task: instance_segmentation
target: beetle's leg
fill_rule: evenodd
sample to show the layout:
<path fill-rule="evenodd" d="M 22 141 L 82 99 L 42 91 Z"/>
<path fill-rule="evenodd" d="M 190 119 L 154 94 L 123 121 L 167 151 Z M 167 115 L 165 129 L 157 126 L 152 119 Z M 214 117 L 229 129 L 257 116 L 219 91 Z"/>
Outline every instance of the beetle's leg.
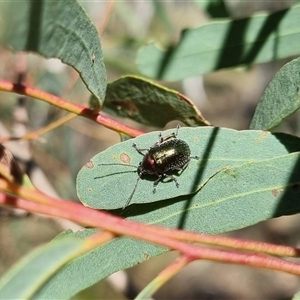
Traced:
<path fill-rule="evenodd" d="M 201 158 L 198 156 L 190 156 L 190 159 L 194 159 L 199 160 Z"/>
<path fill-rule="evenodd" d="M 155 143 L 155 145 L 159 145 L 165 141 L 165 140 L 170 138 L 171 136 L 170 135 L 164 138 L 163 138 L 161 133 L 159 133 L 159 137 L 158 135 L 159 139 L 159 141 Z"/>
<path fill-rule="evenodd" d="M 177 136 L 180 128 L 180 124 L 177 124 L 176 128 L 176 132 L 174 133 L 173 134 L 176 139 Z"/>
<path fill-rule="evenodd" d="M 174 181 L 177 188 L 179 188 L 179 184 L 176 178 L 177 177 L 172 176 L 174 175 L 163 174 L 164 177 L 170 178 Z"/>
<path fill-rule="evenodd" d="M 179 184 L 176 178 L 177 177 L 172 176 L 174 175 L 170 175 L 163 173 L 165 174 L 159 174 L 157 179 L 154 181 L 153 186 L 153 193 L 156 193 L 156 187 L 161 180 L 165 177 L 170 178 L 174 181 L 177 188 L 179 188 Z"/>
<path fill-rule="evenodd" d="M 159 137 L 159 142 L 156 144 L 161 144 L 161 143 L 166 141 L 171 138 L 177 138 L 178 132 L 180 127 L 179 123 L 176 128 L 176 131 L 172 133 L 171 134 L 166 136 L 167 137 L 162 137 L 162 135 L 160 132 Z"/>
<path fill-rule="evenodd" d="M 153 182 L 153 194 L 157 193 L 156 192 L 156 187 L 163 178 L 164 176 L 164 174 L 160 174 L 156 175 L 159 177 Z"/>
<path fill-rule="evenodd" d="M 164 140 L 164 138 L 163 138 L 161 133 L 159 133 L 159 140 L 158 144 L 162 143 Z"/>
<path fill-rule="evenodd" d="M 153 194 L 156 193 L 156 187 L 163 177 L 163 175 L 161 174 L 159 174 L 157 179 L 154 181 L 153 186 Z"/>
<path fill-rule="evenodd" d="M 149 151 L 149 149 L 142 149 L 138 148 L 136 144 L 134 142 L 132 146 L 141 154 L 144 155 L 143 151 Z"/>
<path fill-rule="evenodd" d="M 177 134 L 177 133 L 174 132 L 172 133 L 171 134 L 166 136 L 167 137 L 162 137 L 162 135 L 163 134 L 159 133 L 159 141 L 155 144 L 160 144 L 171 138 L 176 138 Z"/>

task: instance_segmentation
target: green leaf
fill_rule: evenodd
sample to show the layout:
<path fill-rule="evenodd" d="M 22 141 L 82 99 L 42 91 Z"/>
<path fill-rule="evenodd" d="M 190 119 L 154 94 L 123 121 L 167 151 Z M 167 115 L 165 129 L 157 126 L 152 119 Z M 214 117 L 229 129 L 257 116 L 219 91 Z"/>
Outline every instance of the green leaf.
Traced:
<path fill-rule="evenodd" d="M 72 238 L 66 238 L 48 244 L 37 249 L 25 257 L 13 268 L 2 277 L 0 281 L 0 299 L 29 299 L 49 280 L 58 269 L 79 254 L 82 247 L 85 244 L 83 240 Z M 68 291 L 69 286 L 63 287 Z"/>
<path fill-rule="evenodd" d="M 82 79 L 92 94 L 102 103 L 105 97 L 106 83 L 106 75 L 103 60 L 101 47 L 97 31 L 87 15 L 80 5 L 74 0 L 41 0 L 37 1 L 21 0 L 16 8 L 16 2 L 12 1 L 7 1 L 1 2 L 1 31 L 0 38 L 1 44 L 19 51 L 31 51 L 46 57 L 47 58 L 58 58 L 78 71 Z"/>
<path fill-rule="evenodd" d="M 130 118 L 145 125 L 163 127 L 169 122 L 173 120 L 179 120 L 190 126 L 204 125 L 208 125 L 208 123 L 201 115 L 201 114 L 195 105 L 188 99 L 178 92 L 173 90 L 168 89 L 159 85 L 141 78 L 133 76 L 124 76 L 108 84 L 104 107 L 104 111 L 114 115 Z"/>
<path fill-rule="evenodd" d="M 262 131 L 240 131 L 210 127 L 180 128 L 178 138 L 187 142 L 191 151 L 191 155 L 196 155 L 200 157 L 199 161 L 192 159 L 188 167 L 178 176 L 179 188 L 170 180 L 165 180 L 158 185 L 156 194 L 152 193 L 153 183 L 157 176 L 148 177 L 143 175 L 144 180 L 140 180 L 131 203 L 149 203 L 194 193 L 210 180 L 212 176 L 223 169 L 249 162 L 254 162 L 288 154 L 288 153 L 300 150 L 300 139 L 286 134 L 274 134 Z M 81 201 L 88 206 L 99 209 L 116 209 L 124 206 L 132 191 L 138 177 L 136 168 L 128 166 L 125 163 L 138 166 L 143 157 L 132 147 L 133 141 L 140 148 L 149 148 L 158 141 L 158 132 L 153 132 L 131 140 L 120 143 L 109 148 L 93 157 L 79 172 L 77 178 L 77 193 Z M 163 132 L 163 136 L 171 134 L 174 129 Z M 144 210 L 144 205 L 136 206 L 140 212 Z M 125 165 L 103 165 L 98 164 L 113 164 L 120 163 Z"/>
<path fill-rule="evenodd" d="M 141 262 L 168 250 L 161 247 L 144 242 L 138 241 L 123 237 L 112 241 L 69 263 L 51 278 L 34 297 L 33 299 L 68 299 L 76 294 L 80 291 L 94 284 L 102 279 L 119 270 L 130 267 L 135 265 L 137 261 Z M 91 236 L 99 231 L 95 229 L 88 229 L 75 233 L 69 230 L 57 236 L 54 241 L 67 238 L 78 238 L 82 239 Z M 135 250 L 133 246 L 138 246 Z M 133 253 L 129 252 L 133 249 Z"/>
<path fill-rule="evenodd" d="M 300 212 L 300 202 L 298 201 L 300 194 L 300 153 L 296 152 L 286 155 L 263 160 L 253 161 L 238 165 L 225 167 L 213 176 L 207 182 L 196 194 L 183 196 L 150 204 L 138 205 L 144 207 L 140 209 L 131 206 L 123 215 L 128 217 L 132 220 L 161 226 L 172 227 L 212 234 L 216 234 L 243 228 L 274 217 L 295 214 Z"/>
<path fill-rule="evenodd" d="M 154 203 L 139 205 L 134 205 L 123 211 L 123 215 L 131 220 L 157 225 L 194 231 L 204 233 L 216 234 L 239 229 L 273 217 L 298 213 L 300 212 L 300 204 L 299 200 L 300 194 L 300 154 L 297 152 L 267 159 L 243 163 L 225 168 L 213 176 L 201 190 L 193 195 L 182 196 L 177 198 Z M 135 240 L 122 237 L 103 246 L 69 264 L 52 278 L 47 283 L 37 296 L 38 299 L 46 299 L 67 298 L 98 281 L 119 270 L 130 267 L 163 253 L 166 249 Z M 255 137 L 261 144 L 261 151 L 264 152 L 264 147 L 273 143 L 265 143 L 264 139 L 272 138 L 282 142 L 282 147 L 290 148 L 295 146 L 296 139 L 283 135 L 260 134 Z M 75 234 L 68 232 L 67 236 L 86 237 L 96 232 L 96 230 L 86 230 Z M 244 148 L 239 152 L 248 152 L 249 145 L 244 144 Z M 285 150 L 278 151 L 277 146 L 274 151 L 279 154 Z M 229 142 L 228 152 L 233 148 Z M 117 189 L 115 188 L 110 193 L 117 193 Z M 235 135 L 241 137 L 244 132 Z M 271 152 L 267 156 L 271 156 L 272 149 L 267 149 Z M 65 290 L 65 286 L 71 287 Z"/>
<path fill-rule="evenodd" d="M 264 94 L 257 105 L 256 110 L 250 125 L 250 129 L 260 129 L 269 130 L 277 126 L 286 118 L 299 109 L 300 105 L 300 59 L 298 58 L 286 64 L 275 76 L 267 88 Z"/>
<path fill-rule="evenodd" d="M 248 18 L 237 20 L 233 20 L 213 21 L 200 27 L 183 31 L 181 39 L 178 45 L 169 47 L 169 49 L 161 49 L 152 43 L 142 48 L 138 55 L 137 62 L 139 70 L 144 76 L 172 81 L 179 80 L 189 77 L 207 73 L 220 69 L 251 63 L 261 63 L 291 56 L 300 53 L 300 28 L 298 22 L 300 15 L 300 5 L 295 5 L 294 7 L 271 14 L 264 14 L 260 13 Z"/>

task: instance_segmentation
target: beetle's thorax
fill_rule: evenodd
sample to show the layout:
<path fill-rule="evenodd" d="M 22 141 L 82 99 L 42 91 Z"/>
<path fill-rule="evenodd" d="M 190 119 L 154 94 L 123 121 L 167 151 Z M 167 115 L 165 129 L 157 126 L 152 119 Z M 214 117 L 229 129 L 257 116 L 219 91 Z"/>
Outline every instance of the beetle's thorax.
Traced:
<path fill-rule="evenodd" d="M 144 157 L 138 168 L 138 173 L 141 174 L 147 174 L 151 175 L 153 174 L 157 174 L 156 163 L 155 165 L 155 160 L 152 155 L 151 156 L 148 152 Z"/>
<path fill-rule="evenodd" d="M 139 176 L 146 174 L 153 175 L 164 174 L 171 170 L 178 170 L 188 163 L 190 156 L 190 150 L 188 145 L 182 140 L 176 139 L 172 139 L 174 140 L 169 140 L 162 143 L 158 143 L 151 147 L 140 163 L 138 168 L 138 172 Z"/>

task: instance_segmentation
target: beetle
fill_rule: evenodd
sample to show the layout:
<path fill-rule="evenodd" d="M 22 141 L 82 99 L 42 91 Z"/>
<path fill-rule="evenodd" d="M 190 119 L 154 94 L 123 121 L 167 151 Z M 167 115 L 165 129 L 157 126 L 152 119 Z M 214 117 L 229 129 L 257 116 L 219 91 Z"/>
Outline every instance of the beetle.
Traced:
<path fill-rule="evenodd" d="M 128 199 L 123 207 L 124 210 L 130 203 L 136 190 L 139 181 L 143 175 L 154 175 L 158 177 L 153 184 L 153 193 L 156 193 L 156 188 L 159 182 L 164 178 L 169 178 L 174 181 L 177 188 L 179 188 L 179 184 L 176 178 L 173 174 L 170 174 L 181 170 L 183 172 L 187 167 L 191 159 L 199 159 L 199 156 L 191 156 L 190 146 L 184 141 L 177 138 L 180 127 L 181 126 L 177 124 L 176 131 L 164 138 L 160 132 L 159 136 L 159 141 L 149 148 L 141 149 L 133 142 L 133 147 L 144 157 L 138 166 L 126 164 L 126 165 L 117 163 L 109 164 L 98 164 L 101 165 L 117 165 L 128 166 L 137 168 L 138 177 L 132 192 Z"/>

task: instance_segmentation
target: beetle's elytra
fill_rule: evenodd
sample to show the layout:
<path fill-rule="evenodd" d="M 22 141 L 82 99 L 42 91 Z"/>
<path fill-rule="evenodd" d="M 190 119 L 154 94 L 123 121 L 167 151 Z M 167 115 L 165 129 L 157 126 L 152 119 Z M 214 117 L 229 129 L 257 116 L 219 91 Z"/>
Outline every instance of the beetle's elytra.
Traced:
<path fill-rule="evenodd" d="M 125 204 L 123 209 L 128 206 L 135 192 L 139 181 L 143 175 L 154 175 L 158 177 L 153 184 L 153 193 L 156 193 L 156 187 L 161 180 L 166 177 L 172 179 L 175 183 L 177 188 L 179 187 L 179 183 L 173 174 L 177 171 L 184 170 L 188 165 L 191 159 L 199 159 L 199 156 L 191 156 L 189 145 L 184 141 L 177 138 L 178 133 L 180 126 L 178 125 L 175 132 L 163 138 L 160 133 L 158 142 L 148 149 L 139 149 L 135 143 L 133 146 L 138 152 L 144 156 L 138 166 L 119 164 L 99 164 L 102 165 L 118 165 L 129 166 L 137 168 L 138 177 L 132 192 Z"/>
<path fill-rule="evenodd" d="M 170 170 L 176 170 L 180 169 L 189 161 L 190 153 L 190 149 L 187 143 L 182 140 L 178 139 L 174 139 L 166 141 L 159 144 L 152 146 L 149 150 L 145 155 L 138 169 L 139 172 L 143 172 L 149 174 L 162 174 Z"/>

